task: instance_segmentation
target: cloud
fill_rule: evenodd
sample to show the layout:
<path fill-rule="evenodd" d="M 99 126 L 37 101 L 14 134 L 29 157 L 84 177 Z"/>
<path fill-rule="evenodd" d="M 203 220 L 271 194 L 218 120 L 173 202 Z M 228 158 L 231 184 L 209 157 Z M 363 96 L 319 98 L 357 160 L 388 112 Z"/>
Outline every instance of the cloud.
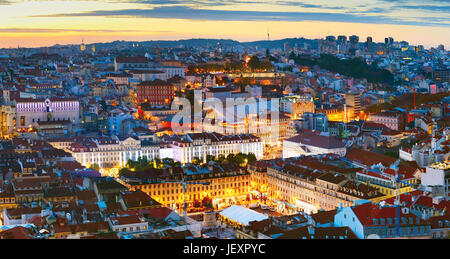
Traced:
<path fill-rule="evenodd" d="M 222 10 L 200 9 L 183 6 L 165 6 L 149 9 L 133 9 L 111 10 L 101 10 L 77 13 L 66 13 L 47 15 L 30 16 L 33 17 L 79 17 L 90 16 L 113 17 L 119 18 L 122 17 L 174 19 L 197 20 L 228 21 L 315 21 L 338 22 L 358 23 L 381 24 L 411 25 L 420 26 L 450 26 L 450 23 L 427 22 L 407 20 L 379 15 L 373 16 L 348 13 L 307 12 L 287 12 L 265 11 Z"/>
<path fill-rule="evenodd" d="M 73 29 L 58 29 L 38 28 L 0 28 L 0 32 L 7 33 L 53 33 L 74 32 L 95 33 L 106 33 L 127 32 L 141 32 L 143 31 L 137 30 L 99 30 L 91 29 L 93 30 Z"/>
<path fill-rule="evenodd" d="M 420 10 L 424 10 L 428 11 L 441 12 L 450 13 L 450 5 L 445 6 L 439 5 L 398 5 L 394 7 L 397 8 L 409 9 Z"/>
<path fill-rule="evenodd" d="M 328 9 L 332 10 L 336 10 L 347 9 L 346 7 L 340 6 L 329 6 L 314 4 L 309 4 L 302 2 L 294 1 L 296 2 L 288 1 L 277 1 L 273 3 L 276 5 L 289 6 L 307 8 Z"/>

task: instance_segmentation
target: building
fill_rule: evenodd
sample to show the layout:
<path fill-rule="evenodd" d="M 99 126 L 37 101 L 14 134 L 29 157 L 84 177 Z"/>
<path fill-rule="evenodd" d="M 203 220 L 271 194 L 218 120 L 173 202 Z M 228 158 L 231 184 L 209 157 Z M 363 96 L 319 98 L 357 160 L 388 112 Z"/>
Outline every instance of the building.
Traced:
<path fill-rule="evenodd" d="M 142 69 L 138 70 L 132 70 L 129 72 L 132 76 L 133 79 L 139 82 L 151 81 L 156 80 L 160 80 L 165 81 L 169 78 L 165 72 L 161 70 L 147 70 Z"/>
<path fill-rule="evenodd" d="M 146 57 L 142 56 L 130 57 L 119 56 L 115 58 L 114 62 L 115 70 L 116 72 L 121 70 L 136 69 L 144 69 L 149 67 L 149 61 Z"/>
<path fill-rule="evenodd" d="M 175 66 L 163 66 L 159 68 L 163 71 L 164 71 L 168 79 L 174 77 L 174 76 L 178 76 L 182 78 L 186 77 L 185 76 L 185 70 L 183 67 Z"/>
<path fill-rule="evenodd" d="M 286 113 L 290 116 L 292 120 L 297 120 L 295 119 L 301 118 L 304 113 L 314 113 L 315 111 L 315 106 L 313 100 L 311 96 L 287 96 L 280 99 L 280 111 Z"/>
<path fill-rule="evenodd" d="M 323 154 L 335 154 L 339 156 L 345 156 L 346 152 L 346 147 L 344 143 L 338 139 L 334 137 L 322 134 L 322 133 L 308 131 L 304 131 L 304 132 L 296 136 L 290 138 L 283 141 L 283 158 L 296 157 L 304 155 L 307 156 Z"/>
<path fill-rule="evenodd" d="M 75 125 L 79 124 L 80 110 L 79 101 L 74 98 L 60 98 L 38 99 L 30 99 L 20 98 L 16 100 L 16 115 L 13 120 L 17 129 L 22 128 L 28 128 L 40 121 L 60 121 L 67 120 Z"/>
<path fill-rule="evenodd" d="M 346 93 L 345 96 L 345 102 L 347 110 L 348 111 L 346 115 L 347 115 L 347 120 L 345 121 L 351 121 L 358 117 L 361 111 L 361 105 L 360 94 L 358 93 Z"/>
<path fill-rule="evenodd" d="M 114 217 L 110 217 L 107 219 L 108 223 L 110 226 L 111 230 L 116 232 L 120 235 L 138 235 L 143 232 L 148 231 L 148 226 L 149 228 L 148 222 L 145 222 L 144 219 L 136 215 L 123 215 L 125 216 Z"/>
<path fill-rule="evenodd" d="M 363 199 L 368 200 L 378 201 L 385 196 L 376 190 L 378 189 L 363 184 L 359 184 L 338 173 L 320 171 L 311 169 L 305 166 L 288 163 L 280 167 L 269 167 L 267 170 L 267 183 L 269 196 L 279 204 L 279 209 L 286 210 L 302 211 L 309 214 L 313 213 L 317 213 L 320 208 L 327 211 L 337 209 L 340 205 L 349 206 L 353 205 L 355 201 Z"/>
<path fill-rule="evenodd" d="M 228 98 L 232 98 L 232 91 L 226 87 L 208 87 L 210 88 L 205 88 L 204 92 L 205 94 L 205 99 L 216 98 L 220 100 L 225 104 L 227 99 Z"/>
<path fill-rule="evenodd" d="M 431 228 L 430 224 L 413 214 L 407 209 L 402 208 L 400 211 L 396 212 L 396 208 L 391 206 L 384 206 L 368 203 L 351 206 L 349 207 L 339 208 L 335 216 L 334 225 L 340 227 L 347 226 L 361 239 L 381 238 L 386 239 L 398 238 L 405 239 L 427 239 L 431 238 Z"/>
<path fill-rule="evenodd" d="M 450 161 L 449 160 L 439 163 L 435 163 L 427 166 L 425 172 L 421 174 L 421 185 L 425 187 L 429 191 L 445 198 L 448 198 L 449 194 L 450 165 Z"/>
<path fill-rule="evenodd" d="M 404 126 L 404 119 L 400 112 L 387 111 L 389 112 L 381 112 L 371 115 L 370 114 L 369 120 L 376 123 L 382 124 L 395 131 L 399 131 L 403 130 Z"/>
<path fill-rule="evenodd" d="M 245 87 L 245 91 L 249 94 L 250 97 L 257 98 L 261 98 L 262 96 L 262 87 L 257 85 L 248 85 Z"/>
<path fill-rule="evenodd" d="M 74 158 L 77 161 L 84 166 L 89 167 L 95 164 L 102 168 L 108 169 L 113 168 L 119 168 L 125 166 L 129 159 L 136 160 L 140 157 L 145 157 L 150 161 L 156 158 L 160 158 L 160 147 L 152 142 L 138 140 L 130 137 L 125 139 L 120 140 L 116 137 L 99 137 L 95 138 L 75 138 L 66 149 Z M 58 146 L 58 142 L 51 142 L 52 145 Z"/>
<path fill-rule="evenodd" d="M 312 130 L 322 132 L 327 132 L 329 131 L 328 124 L 328 117 L 325 113 L 320 113 L 304 112 L 299 123 L 301 123 L 301 127 L 299 128 L 303 129 Z"/>
<path fill-rule="evenodd" d="M 174 87 L 170 84 L 164 81 L 158 79 L 151 81 L 145 81 L 141 83 L 137 86 L 138 90 L 137 91 L 137 99 L 138 103 L 148 103 L 151 105 L 167 106 L 170 105 L 175 96 Z"/>
<path fill-rule="evenodd" d="M 401 169 L 396 170 L 389 168 L 380 171 L 376 169 L 365 169 L 360 171 L 356 173 L 356 179 L 358 182 L 367 184 L 376 188 L 382 193 L 388 197 L 390 197 L 398 195 L 412 191 L 412 186 L 417 184 L 418 180 L 415 176 L 415 174 L 418 169 L 410 168 L 413 170 L 408 170 L 409 168 L 402 167 Z M 400 183 L 395 180 L 395 179 L 396 177 L 403 182 Z"/>
<path fill-rule="evenodd" d="M 194 205 L 202 202 L 205 197 L 211 198 L 213 206 L 217 209 L 221 209 L 235 203 L 246 201 L 250 192 L 250 174 L 245 170 L 235 165 L 228 163 L 215 164 L 210 162 L 209 164 L 200 166 L 190 165 L 183 168 L 179 167 L 173 167 L 161 169 L 151 168 L 140 172 L 128 171 L 123 173 L 119 180 L 132 191 L 141 190 L 155 200 L 165 206 L 181 211 L 186 200 L 188 211 L 195 209 Z M 187 184 L 186 196 L 184 193 L 182 179 L 191 184 Z M 193 184 L 195 183 L 205 183 L 203 184 Z"/>
<path fill-rule="evenodd" d="M 444 82 L 450 83 L 450 69 L 446 68 L 448 69 L 441 68 L 443 69 L 433 69 L 432 73 L 432 77 L 435 82 L 440 83 L 446 83 Z"/>
<path fill-rule="evenodd" d="M 263 159 L 263 144 L 260 138 L 250 134 L 230 135 L 224 135 L 217 133 L 191 133 L 183 136 L 183 138 L 175 138 L 170 141 L 170 146 L 173 151 L 173 159 L 182 163 L 191 163 L 194 158 L 198 158 L 205 162 L 207 156 L 212 156 L 217 157 L 221 155 L 226 157 L 230 154 L 244 153 L 245 154 L 253 153 L 257 159 Z"/>

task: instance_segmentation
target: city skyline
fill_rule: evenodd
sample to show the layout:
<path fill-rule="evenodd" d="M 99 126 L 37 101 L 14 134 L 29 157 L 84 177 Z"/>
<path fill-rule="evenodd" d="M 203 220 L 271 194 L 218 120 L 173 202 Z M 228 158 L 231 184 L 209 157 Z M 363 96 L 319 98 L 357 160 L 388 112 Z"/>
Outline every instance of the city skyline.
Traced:
<path fill-rule="evenodd" d="M 363 42 L 369 35 L 377 42 L 383 42 L 384 38 L 391 36 L 395 39 L 404 40 L 416 45 L 423 45 L 427 48 L 450 44 L 449 21 L 448 17 L 449 5 L 443 1 L 438 0 L 420 1 L 341 1 L 337 3 L 322 1 L 265 1 L 261 2 L 233 0 L 223 1 L 202 1 L 198 0 L 182 1 L 67 1 L 6 1 L 0 1 L 0 16 L 4 17 L 0 26 L 1 48 L 16 47 L 33 47 L 52 46 L 56 44 L 79 44 L 83 39 L 86 44 L 119 40 L 135 41 L 158 40 L 174 40 L 192 38 L 231 39 L 243 42 L 261 40 L 266 40 L 269 29 L 271 40 L 296 37 L 315 38 L 323 38 L 328 35 L 358 35 Z"/>

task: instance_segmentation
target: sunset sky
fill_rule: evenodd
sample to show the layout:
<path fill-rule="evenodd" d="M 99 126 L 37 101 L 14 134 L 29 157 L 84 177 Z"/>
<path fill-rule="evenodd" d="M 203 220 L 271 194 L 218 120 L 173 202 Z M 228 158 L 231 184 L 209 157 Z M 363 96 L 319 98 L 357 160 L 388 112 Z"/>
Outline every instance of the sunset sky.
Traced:
<path fill-rule="evenodd" d="M 430 47 L 440 44 L 450 47 L 450 0 L 276 0 L 146 0 L 106 0 L 90 1 L 0 0 L 0 47 L 32 47 L 74 43 L 79 44 L 84 39 L 85 43 L 106 42 L 116 40 L 147 40 L 201 38 L 219 38 L 243 41 L 263 40 L 267 39 L 267 31 L 270 27 L 271 40 L 289 37 L 322 38 L 328 35 L 358 35 L 363 42 L 367 36 L 372 36 L 375 41 L 384 41 L 384 37 L 391 36 L 396 40 L 405 40 L 413 44 L 420 44 Z"/>

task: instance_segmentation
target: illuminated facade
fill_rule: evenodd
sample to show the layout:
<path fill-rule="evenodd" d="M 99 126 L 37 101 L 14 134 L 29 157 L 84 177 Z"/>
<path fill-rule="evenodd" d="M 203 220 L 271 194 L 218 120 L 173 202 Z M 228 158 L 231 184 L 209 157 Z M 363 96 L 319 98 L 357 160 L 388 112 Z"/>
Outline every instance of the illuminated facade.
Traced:
<path fill-rule="evenodd" d="M 79 119 L 80 109 L 78 100 L 71 98 L 61 98 L 39 99 L 27 99 L 21 98 L 16 100 L 16 128 L 26 128 L 30 127 L 37 122 L 67 120 L 74 124 L 79 124 Z"/>
<path fill-rule="evenodd" d="M 367 184 L 376 188 L 387 197 L 390 197 L 413 191 L 413 189 L 410 185 L 417 184 L 417 180 L 413 174 L 399 173 L 399 178 L 403 183 L 396 183 L 396 181 L 392 180 L 392 177 L 395 177 L 395 171 L 391 169 L 386 169 L 379 174 L 364 170 L 356 173 L 356 179 L 358 182 Z"/>
<path fill-rule="evenodd" d="M 169 105 L 174 98 L 175 97 L 174 88 L 172 85 L 164 81 L 156 79 L 152 81 L 144 81 L 138 85 L 137 96 L 138 103 L 143 103 L 147 102 L 152 105 Z"/>
<path fill-rule="evenodd" d="M 385 196 L 378 192 L 376 188 L 371 187 L 364 184 L 359 184 L 346 178 L 345 176 L 338 174 L 319 172 L 308 168 L 289 164 L 281 168 L 275 168 L 271 167 L 267 169 L 267 183 L 269 196 L 275 200 L 287 203 L 292 208 L 309 213 L 315 213 L 320 209 L 329 210 L 333 210 L 337 208 L 341 205 L 345 207 L 353 205 L 356 200 L 365 199 L 373 201 L 379 201 Z"/>
<path fill-rule="evenodd" d="M 228 205 L 245 202 L 250 192 L 250 174 L 244 169 L 234 166 L 221 164 L 209 165 L 201 166 L 191 166 L 183 168 L 183 172 L 178 175 L 175 172 L 177 168 L 169 169 L 152 169 L 148 172 L 142 172 L 149 178 L 137 178 L 132 171 L 121 177 L 121 182 L 127 186 L 131 191 L 140 190 L 144 192 L 163 205 L 177 209 L 181 209 L 184 202 L 184 193 L 181 179 L 185 177 L 187 183 L 209 183 L 208 185 L 194 184 L 187 184 L 186 199 L 189 208 L 193 208 L 195 203 L 201 203 L 205 197 L 211 198 L 214 206 L 219 209 Z"/>
<path fill-rule="evenodd" d="M 160 157 L 160 147 L 149 142 L 137 140 L 133 138 L 129 138 L 122 140 L 116 138 L 102 137 L 100 138 L 79 139 L 69 145 L 69 147 L 65 149 L 72 154 L 76 161 L 87 167 L 96 164 L 101 168 L 119 168 L 125 166 L 128 160 L 136 160 L 140 157 L 146 157 L 149 161 Z M 52 145 L 57 146 L 59 144 L 50 142 Z"/>
<path fill-rule="evenodd" d="M 173 151 L 173 159 L 182 163 L 191 163 L 194 158 L 198 158 L 205 162 L 208 155 L 216 157 L 220 155 L 227 156 L 230 154 L 244 153 L 245 154 L 254 153 L 257 159 L 262 159 L 263 155 L 263 145 L 260 138 L 249 134 L 231 135 L 223 135 L 216 133 L 193 133 L 191 134 L 186 134 L 183 139 L 173 140 L 170 145 Z"/>
<path fill-rule="evenodd" d="M 301 118 L 303 114 L 304 113 L 308 112 L 313 113 L 315 112 L 315 106 L 313 100 L 311 96 L 285 96 L 287 97 L 283 97 L 280 101 L 280 109 L 281 111 L 286 113 L 290 116 L 292 120 L 295 120 Z"/>

